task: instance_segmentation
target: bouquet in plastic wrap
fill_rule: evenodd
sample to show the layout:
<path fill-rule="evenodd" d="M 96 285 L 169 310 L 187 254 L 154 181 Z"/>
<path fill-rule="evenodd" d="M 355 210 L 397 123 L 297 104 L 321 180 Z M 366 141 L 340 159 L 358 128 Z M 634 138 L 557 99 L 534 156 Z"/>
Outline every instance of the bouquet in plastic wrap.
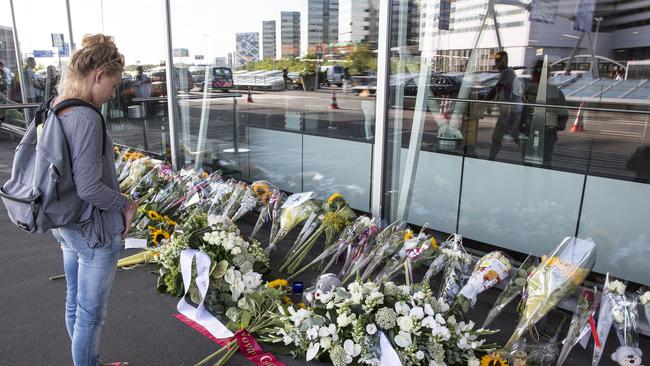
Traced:
<path fill-rule="evenodd" d="M 483 324 L 483 328 L 486 328 L 504 309 L 516 296 L 522 294 L 523 291 L 526 285 L 528 276 L 536 266 L 537 262 L 536 257 L 529 255 L 517 270 L 515 270 L 506 288 L 501 292 L 487 316 Z"/>
<path fill-rule="evenodd" d="M 626 285 L 622 282 L 614 279 L 607 273 L 599 308 L 597 328 L 597 333 L 594 338 L 594 347 L 592 359 L 592 365 L 595 366 L 599 363 L 611 328 L 613 322 L 612 313 L 613 304 L 616 298 L 620 298 L 625 296 Z"/>
<path fill-rule="evenodd" d="M 335 193 L 329 197 L 327 201 L 323 203 L 321 210 L 322 212 L 320 219 L 320 227 L 313 232 L 305 242 L 291 250 L 280 269 L 281 270 L 287 269 L 289 273 L 295 273 L 299 268 L 306 256 L 312 249 L 320 237 L 325 233 L 325 248 L 329 248 L 341 232 L 354 220 L 356 216 L 343 196 L 339 193 Z"/>
<path fill-rule="evenodd" d="M 646 320 L 650 325 L 650 289 L 646 289 L 646 291 L 640 291 L 640 305 L 642 306 L 645 316 Z"/>
<path fill-rule="evenodd" d="M 451 240 L 449 240 L 441 246 L 441 252 L 445 257 L 443 278 L 443 282 L 439 292 L 438 297 L 442 298 L 446 303 L 450 304 L 454 301 L 460 290 L 463 283 L 471 270 L 472 260 L 471 256 L 466 252 L 462 244 L 462 238 L 459 234 L 454 234 Z"/>
<path fill-rule="evenodd" d="M 262 207 L 261 208 L 260 213 L 256 222 L 253 230 L 250 236 L 252 238 L 254 237 L 265 223 L 269 222 L 270 216 L 269 209 L 271 205 L 271 200 L 275 193 L 279 192 L 278 188 L 273 185 L 269 182 L 265 180 L 256 181 L 251 184 L 250 190 L 255 193 Z"/>
<path fill-rule="evenodd" d="M 285 237 L 293 228 L 304 221 L 312 214 L 318 212 L 319 208 L 312 200 L 315 196 L 314 192 L 306 192 L 304 193 L 294 194 L 288 198 L 286 202 L 282 206 L 282 210 L 279 219 L 279 228 L 275 234 L 272 231 L 272 236 L 270 244 L 267 248 L 267 252 L 273 250 Z"/>
<path fill-rule="evenodd" d="M 639 347 L 639 343 L 638 324 L 639 316 L 637 308 L 638 304 L 638 296 L 634 295 L 628 296 L 624 294 L 622 295 L 612 295 L 612 315 L 613 323 L 620 345 L 615 352 L 611 355 L 611 359 L 622 366 L 635 365 L 642 365 L 642 353 Z"/>
<path fill-rule="evenodd" d="M 433 258 L 439 254 L 439 248 L 437 242 L 434 237 L 424 234 L 424 226 L 417 237 L 411 229 L 407 229 L 404 234 L 404 241 L 401 248 L 386 259 L 384 267 L 374 278 L 374 281 L 378 283 L 389 280 L 402 271 L 405 275 L 405 279 L 407 284 L 413 283 L 413 268 L 417 267 L 422 263 Z"/>
<path fill-rule="evenodd" d="M 504 349 L 510 350 L 515 343 L 534 325 L 540 320 L 564 298 L 573 294 L 590 272 L 595 263 L 596 251 L 596 244 L 590 239 L 585 240 L 567 236 L 549 256 L 543 257 L 541 263 L 530 275 L 527 286 L 527 296 L 520 321 L 513 334 Z"/>
<path fill-rule="evenodd" d="M 476 303 L 477 296 L 481 293 L 499 283 L 507 277 L 512 267 L 509 261 L 501 251 L 495 251 L 487 254 L 480 258 L 475 267 L 467 282 L 460 291 L 457 296 L 452 307 L 453 312 L 459 310 L 466 314 L 472 306 Z"/>
<path fill-rule="evenodd" d="M 572 318 L 566 338 L 563 341 L 563 346 L 557 361 L 557 366 L 562 366 L 573 348 L 589 331 L 590 327 L 590 322 L 594 323 L 595 305 L 595 290 L 583 289 L 577 303 L 577 307 Z"/>
<path fill-rule="evenodd" d="M 343 283 L 350 281 L 353 274 L 359 273 L 362 280 L 372 279 L 384 265 L 387 259 L 391 257 L 401 249 L 404 241 L 405 227 L 405 223 L 401 222 L 397 222 L 390 225 L 376 236 L 375 247 L 366 254 L 368 254 L 364 260 L 358 262 L 355 269 L 344 279 Z"/>
<path fill-rule="evenodd" d="M 373 219 L 369 226 L 364 230 L 361 233 L 356 240 L 350 241 L 345 250 L 346 251 L 344 264 L 339 272 L 339 278 L 346 278 L 351 273 L 355 273 L 358 269 L 357 265 L 361 262 L 364 262 L 370 255 L 374 248 L 375 239 L 380 232 L 379 226 L 377 220 Z"/>

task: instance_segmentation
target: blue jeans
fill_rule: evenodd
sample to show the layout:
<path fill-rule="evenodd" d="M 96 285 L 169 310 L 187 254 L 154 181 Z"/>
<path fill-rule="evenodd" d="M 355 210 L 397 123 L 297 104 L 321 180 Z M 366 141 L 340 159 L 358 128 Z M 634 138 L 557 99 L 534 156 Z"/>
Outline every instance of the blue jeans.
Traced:
<path fill-rule="evenodd" d="M 66 306 L 66 327 L 72 343 L 71 349 L 74 366 L 94 366 L 99 365 L 99 338 L 106 316 L 108 299 L 115 275 L 119 251 L 121 244 L 121 237 L 117 235 L 111 244 L 95 248 L 90 248 L 87 242 L 74 230 L 63 228 L 53 230 L 53 235 L 60 244 L 63 252 L 63 261 L 67 285 Z"/>

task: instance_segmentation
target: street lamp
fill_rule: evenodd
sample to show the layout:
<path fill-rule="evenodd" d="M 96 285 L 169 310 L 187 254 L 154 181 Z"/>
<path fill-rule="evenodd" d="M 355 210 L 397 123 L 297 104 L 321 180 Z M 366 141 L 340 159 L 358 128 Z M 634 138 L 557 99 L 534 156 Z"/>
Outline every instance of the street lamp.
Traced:
<path fill-rule="evenodd" d="M 593 50 L 594 54 L 596 53 L 598 36 L 599 32 L 600 23 L 604 20 L 604 18 L 599 16 L 600 17 L 596 17 L 593 19 L 597 22 L 596 29 L 596 33 L 594 38 L 594 42 L 593 46 L 594 48 Z"/>

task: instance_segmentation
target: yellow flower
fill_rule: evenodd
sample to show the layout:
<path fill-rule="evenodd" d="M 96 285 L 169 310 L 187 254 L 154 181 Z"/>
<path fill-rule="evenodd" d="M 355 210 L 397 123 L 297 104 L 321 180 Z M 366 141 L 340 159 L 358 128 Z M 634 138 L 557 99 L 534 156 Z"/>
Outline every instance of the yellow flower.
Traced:
<path fill-rule="evenodd" d="M 407 229 L 404 234 L 404 241 L 406 241 L 414 238 L 414 234 L 412 230 L 411 229 Z"/>
<path fill-rule="evenodd" d="M 155 246 L 156 245 L 160 244 L 163 240 L 169 239 L 170 235 L 170 234 L 163 230 L 159 229 L 156 229 L 152 231 L 150 235 L 151 235 L 152 242 Z"/>
<path fill-rule="evenodd" d="M 288 285 L 288 281 L 284 279 L 277 279 L 267 283 L 267 287 L 271 288 L 282 287 L 287 287 Z"/>
<path fill-rule="evenodd" d="M 204 178 L 208 178 L 209 176 L 210 175 L 206 172 L 204 172 L 200 175 Z"/>
<path fill-rule="evenodd" d="M 259 198 L 262 202 L 262 203 L 266 205 L 269 201 L 272 195 L 272 193 L 269 186 L 266 182 L 255 182 L 251 187 L 253 191 Z"/>
<path fill-rule="evenodd" d="M 177 224 L 177 223 L 167 216 L 163 216 L 163 218 L 162 218 L 165 223 L 172 226 L 176 226 Z"/>
<path fill-rule="evenodd" d="M 439 246 L 435 238 L 433 236 L 430 241 L 433 251 L 437 251 L 439 250 Z"/>
<path fill-rule="evenodd" d="M 149 210 L 147 213 L 148 217 L 152 220 L 157 221 L 161 221 L 163 217 L 154 210 Z"/>
<path fill-rule="evenodd" d="M 327 200 L 330 204 L 339 199 L 344 200 L 345 200 L 343 195 L 337 192 L 337 193 L 332 194 Z"/>
<path fill-rule="evenodd" d="M 306 307 L 306 304 L 305 304 L 301 302 L 302 303 L 299 303 L 297 304 L 298 308 L 302 309 L 306 309 L 307 305 Z"/>
<path fill-rule="evenodd" d="M 480 366 L 508 366 L 508 364 L 507 360 L 503 359 L 502 356 L 496 353 L 494 353 L 483 356 L 480 363 Z"/>
<path fill-rule="evenodd" d="M 288 304 L 292 304 L 292 303 L 291 299 L 287 296 L 286 295 L 282 297 L 282 299 L 283 303 Z"/>
<path fill-rule="evenodd" d="M 546 264 L 547 266 L 551 267 L 555 265 L 559 260 L 560 259 L 556 256 L 554 256 L 550 258 Z"/>

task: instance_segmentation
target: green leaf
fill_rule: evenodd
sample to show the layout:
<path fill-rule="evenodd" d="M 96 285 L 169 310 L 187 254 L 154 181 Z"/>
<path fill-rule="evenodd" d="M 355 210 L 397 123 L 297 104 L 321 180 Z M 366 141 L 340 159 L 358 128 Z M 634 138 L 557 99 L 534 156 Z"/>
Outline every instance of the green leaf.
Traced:
<path fill-rule="evenodd" d="M 218 279 L 223 277 L 227 271 L 228 267 L 229 264 L 227 260 L 223 260 L 219 262 L 218 262 L 212 271 L 211 276 L 214 278 Z"/>
<path fill-rule="evenodd" d="M 244 310 L 241 315 L 240 326 L 241 328 L 246 329 L 249 327 L 251 318 L 251 314 L 249 311 L 245 310 Z"/>

